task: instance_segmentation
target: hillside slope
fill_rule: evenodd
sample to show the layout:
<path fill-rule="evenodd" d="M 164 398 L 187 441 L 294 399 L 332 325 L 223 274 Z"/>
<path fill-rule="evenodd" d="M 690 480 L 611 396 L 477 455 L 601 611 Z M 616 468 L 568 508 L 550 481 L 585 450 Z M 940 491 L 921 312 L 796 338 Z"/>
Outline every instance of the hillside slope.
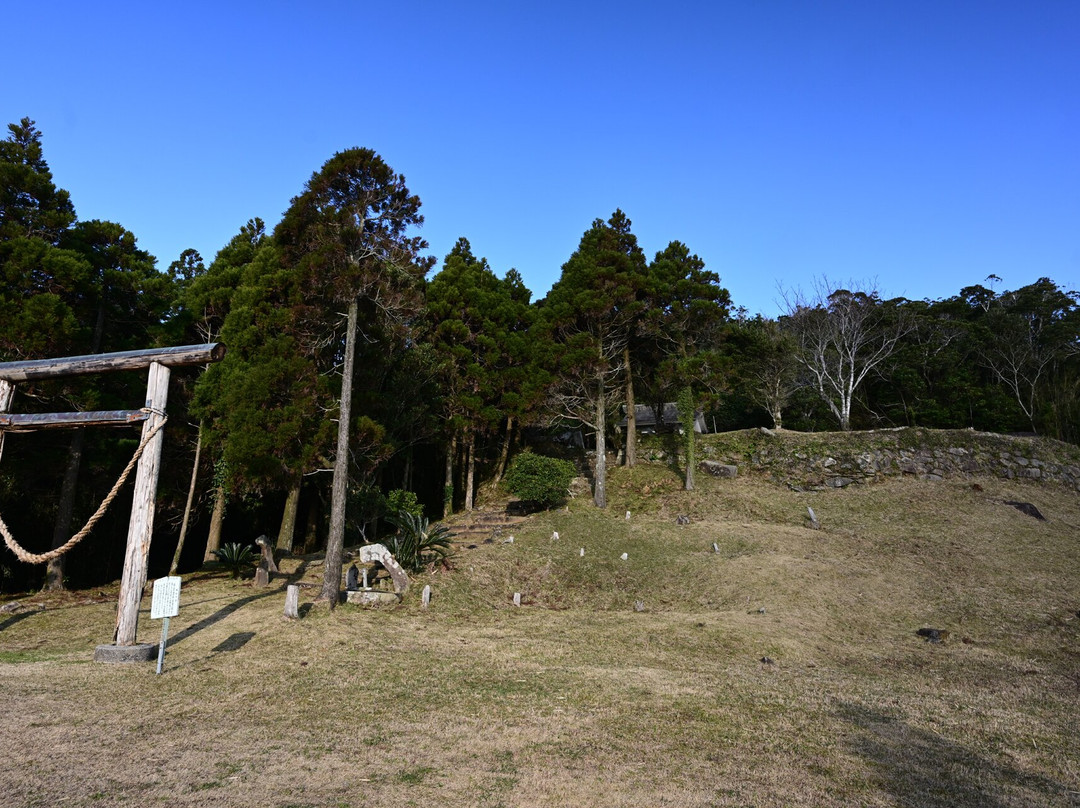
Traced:
<path fill-rule="evenodd" d="M 996 476 L 883 475 L 841 488 L 776 483 L 769 467 L 728 480 L 699 475 L 697 491 L 682 492 L 679 472 L 660 463 L 612 472 L 607 511 L 597 511 L 584 496 L 512 527 L 514 539 L 461 547 L 450 568 L 419 577 L 397 609 L 310 608 L 322 570 L 316 557 L 285 561 L 284 573 L 303 583 L 303 620 L 283 619 L 283 579 L 262 591 L 210 571 L 187 576 L 164 672 L 91 664 L 92 646 L 111 634 L 114 591 L 23 598 L 24 609 L 0 617 L 0 692 L 5 693 L 0 790 L 12 804 L 303 806 L 420 805 L 638 806 L 1074 806 L 1080 804 L 1080 713 L 1080 498 L 1067 485 Z M 1033 502 L 1047 521 L 1027 517 L 1005 501 Z M 929 643 L 915 632 L 924 627 L 950 632 L 943 643 Z M 140 636 L 153 641 L 161 628 L 146 615 Z M 435 593 L 427 611 L 418 602 L 424 583 Z M 817 514 L 820 530 L 808 525 L 807 506 Z"/>

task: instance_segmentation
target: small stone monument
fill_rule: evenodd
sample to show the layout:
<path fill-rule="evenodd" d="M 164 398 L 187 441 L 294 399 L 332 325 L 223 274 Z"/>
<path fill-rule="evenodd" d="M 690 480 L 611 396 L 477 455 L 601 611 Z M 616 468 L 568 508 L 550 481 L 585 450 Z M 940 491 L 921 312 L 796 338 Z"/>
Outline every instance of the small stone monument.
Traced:
<path fill-rule="evenodd" d="M 394 589 L 393 593 L 365 588 L 353 591 L 346 591 L 346 600 L 351 603 L 366 605 L 378 605 L 384 603 L 400 603 L 409 586 L 409 579 L 404 570 L 389 551 L 384 544 L 370 544 L 360 548 L 358 554 L 358 561 L 366 565 L 377 561 L 387 570 L 393 583 Z"/>
<path fill-rule="evenodd" d="M 513 596 L 513 602 L 516 607 L 521 607 L 521 596 L 520 592 L 515 592 Z"/>
<path fill-rule="evenodd" d="M 426 584 L 422 592 L 421 600 L 422 606 L 425 610 L 429 606 L 431 597 L 431 586 Z"/>
<path fill-rule="evenodd" d="M 356 564 L 354 562 L 349 568 L 346 575 L 346 591 L 357 591 L 360 587 L 360 573 Z"/>
<path fill-rule="evenodd" d="M 620 556 L 621 560 L 628 560 L 628 553 L 625 553 L 625 552 Z"/>
<path fill-rule="evenodd" d="M 255 586 L 264 587 L 270 584 L 270 573 L 280 573 L 273 557 L 273 551 L 269 539 L 266 535 L 261 535 L 255 541 L 261 552 L 261 558 L 256 573 L 254 584 Z"/>

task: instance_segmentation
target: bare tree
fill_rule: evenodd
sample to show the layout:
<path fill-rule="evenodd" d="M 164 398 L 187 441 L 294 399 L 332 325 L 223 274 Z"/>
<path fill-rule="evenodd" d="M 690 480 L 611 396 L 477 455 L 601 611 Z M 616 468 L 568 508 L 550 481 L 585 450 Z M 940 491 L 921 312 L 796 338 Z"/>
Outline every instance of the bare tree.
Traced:
<path fill-rule="evenodd" d="M 1076 352 L 1078 343 L 1076 322 L 1080 316 L 1080 299 L 1075 292 L 1064 292 L 1046 277 L 1013 292 L 1006 292 L 995 298 L 986 309 L 990 335 L 981 353 L 983 363 L 1012 394 L 1035 431 L 1036 411 L 1040 393 L 1057 361 Z"/>
<path fill-rule="evenodd" d="M 783 330 L 777 321 L 759 318 L 743 325 L 751 340 L 748 353 L 748 366 L 743 372 L 744 388 L 752 401 L 765 409 L 773 420 L 773 428 L 783 429 L 783 412 L 795 392 L 806 384 L 800 376 L 801 365 L 797 357 L 797 345 L 791 335 Z"/>
<path fill-rule="evenodd" d="M 861 383 L 892 354 L 901 338 L 912 328 L 911 319 L 902 307 L 885 307 L 875 291 L 833 289 L 826 279 L 816 286 L 814 298 L 808 300 L 799 295 L 787 300 L 785 324 L 798 343 L 797 359 L 806 368 L 818 393 L 845 431 L 850 429 L 852 402 Z"/>

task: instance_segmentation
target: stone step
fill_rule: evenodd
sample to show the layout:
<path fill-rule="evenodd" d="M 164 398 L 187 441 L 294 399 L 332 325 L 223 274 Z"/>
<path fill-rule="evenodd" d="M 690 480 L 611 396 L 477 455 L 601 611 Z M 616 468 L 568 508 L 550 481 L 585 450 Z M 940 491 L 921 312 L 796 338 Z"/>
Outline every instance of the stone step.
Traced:
<path fill-rule="evenodd" d="M 458 542 L 474 542 L 479 539 L 492 539 L 509 536 L 518 525 L 528 521 L 528 517 L 507 515 L 504 511 L 476 511 L 458 515 L 451 520 L 444 522 L 454 535 L 454 540 Z"/>

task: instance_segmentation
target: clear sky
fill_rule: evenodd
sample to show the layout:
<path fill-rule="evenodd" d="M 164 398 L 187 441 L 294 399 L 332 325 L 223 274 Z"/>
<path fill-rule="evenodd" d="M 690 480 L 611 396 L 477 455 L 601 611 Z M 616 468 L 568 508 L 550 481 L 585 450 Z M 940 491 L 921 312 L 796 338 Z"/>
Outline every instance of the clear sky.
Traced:
<path fill-rule="evenodd" d="M 335 151 L 359 145 L 376 149 L 422 199 L 424 234 L 440 262 L 460 235 L 501 274 L 516 266 L 536 298 L 544 296 L 591 222 L 622 207 L 649 258 L 673 239 L 683 241 L 720 275 L 737 305 L 772 316 L 778 312 L 778 287 L 808 289 L 820 278 L 869 282 L 886 297 L 943 299 L 996 273 L 1011 290 L 1046 275 L 1067 289 L 1080 289 L 1080 2 L 971 0 L 741 0 L 737 2 L 319 2 L 70 2 L 8 3 L 2 15 L 0 105 L 4 125 L 27 115 L 38 123 L 56 183 L 70 191 L 80 219 L 105 218 L 125 225 L 165 267 L 189 246 L 208 260 L 253 216 L 273 226 L 304 183 Z"/>

